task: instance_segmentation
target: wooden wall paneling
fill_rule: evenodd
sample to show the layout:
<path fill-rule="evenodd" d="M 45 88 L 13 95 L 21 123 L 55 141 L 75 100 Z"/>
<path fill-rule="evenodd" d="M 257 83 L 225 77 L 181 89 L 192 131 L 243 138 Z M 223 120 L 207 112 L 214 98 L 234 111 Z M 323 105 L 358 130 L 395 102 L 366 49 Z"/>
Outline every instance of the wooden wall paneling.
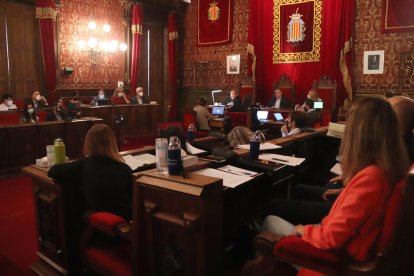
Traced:
<path fill-rule="evenodd" d="M 113 106 L 113 117 L 116 121 L 121 115 L 124 119 L 122 123 L 116 124 L 118 123 L 114 122 L 114 130 L 124 137 L 131 133 L 131 132 L 134 128 L 134 124 L 135 118 L 131 115 L 133 115 L 131 106 L 127 105 L 121 105 L 117 106 Z"/>
<path fill-rule="evenodd" d="M 1 94 L 9 90 L 9 81 L 7 60 L 6 35 L 5 15 L 6 7 L 6 3 L 4 2 L 0 2 L 0 92 Z"/>
<path fill-rule="evenodd" d="M 23 165 L 32 164 L 36 158 L 37 146 L 38 148 L 37 129 L 36 124 L 23 124 L 19 125 L 12 125 L 8 126 L 10 137 L 14 138 L 10 140 L 9 144 L 10 148 L 11 166 L 15 167 Z"/>
<path fill-rule="evenodd" d="M 49 145 L 54 144 L 54 140 L 57 138 L 62 138 L 64 143 L 67 144 L 68 140 L 66 136 L 65 127 L 65 123 L 56 121 L 57 122 L 47 122 L 40 124 L 37 125 L 38 129 L 38 137 L 36 158 L 41 158 L 46 156 L 46 146 Z"/>
<path fill-rule="evenodd" d="M 66 124 L 66 130 L 67 144 L 66 148 L 67 156 L 71 159 L 78 158 L 83 155 L 83 147 L 86 136 L 87 133 L 93 124 L 93 121 L 79 120 L 81 121 L 73 121 L 70 123 Z"/>
<path fill-rule="evenodd" d="M 151 131 L 151 124 L 152 112 L 148 112 L 149 110 L 145 108 L 135 108 L 131 110 L 133 111 L 132 115 L 133 117 L 135 122 L 133 123 L 137 126 L 135 128 L 142 130 L 141 134 L 142 133 L 145 132 L 147 133 Z"/>

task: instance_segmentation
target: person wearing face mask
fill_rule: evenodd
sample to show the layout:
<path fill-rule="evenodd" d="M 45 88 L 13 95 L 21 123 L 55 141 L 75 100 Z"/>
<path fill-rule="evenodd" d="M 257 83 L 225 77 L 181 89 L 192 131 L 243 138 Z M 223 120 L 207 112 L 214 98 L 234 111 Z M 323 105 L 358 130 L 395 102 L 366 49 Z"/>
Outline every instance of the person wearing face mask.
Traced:
<path fill-rule="evenodd" d="M 13 98 L 11 94 L 8 93 L 4 93 L 2 97 L 3 102 L 4 103 L 0 104 L 0 111 L 5 111 L 17 109 L 17 107 L 14 103 L 13 105 Z"/>
<path fill-rule="evenodd" d="M 52 111 L 51 111 L 47 114 L 46 121 L 62 121 L 66 120 L 69 116 L 63 108 L 63 103 L 62 99 L 58 99 L 58 100 Z"/>
<path fill-rule="evenodd" d="M 136 96 L 131 99 L 131 103 L 136 104 L 149 104 L 150 102 L 150 100 L 148 96 L 146 95 L 144 95 L 143 88 L 141 87 L 137 87 L 136 90 Z"/>
<path fill-rule="evenodd" d="M 67 105 L 68 113 L 70 117 L 74 119 L 76 118 L 80 118 L 81 116 L 81 107 L 82 103 L 79 99 L 79 95 L 76 93 L 71 100 Z"/>
<path fill-rule="evenodd" d="M 100 88 L 98 92 L 98 96 L 93 98 L 91 102 L 90 101 L 90 105 L 95 106 L 99 105 L 99 101 L 103 101 L 108 100 L 105 95 L 105 93 L 103 89 L 104 88 Z"/>
<path fill-rule="evenodd" d="M 238 112 L 245 111 L 245 109 L 240 98 L 237 94 L 237 90 L 233 89 L 230 91 L 230 95 L 222 104 L 222 105 L 226 105 L 230 107 L 228 111 L 233 112 Z"/>
<path fill-rule="evenodd" d="M 35 90 L 32 93 L 32 103 L 35 109 L 38 110 L 42 109 L 48 106 L 48 103 L 45 97 L 41 95 L 39 91 Z"/>
<path fill-rule="evenodd" d="M 130 104 L 130 101 L 124 91 L 123 87 L 117 87 L 119 88 L 115 89 L 114 93 L 111 99 L 111 103 L 114 105 Z"/>
<path fill-rule="evenodd" d="M 35 109 L 32 103 L 30 102 L 26 102 L 24 106 L 23 113 L 23 114 L 20 120 L 21 123 L 35 123 L 39 121 L 39 117 L 36 114 Z"/>

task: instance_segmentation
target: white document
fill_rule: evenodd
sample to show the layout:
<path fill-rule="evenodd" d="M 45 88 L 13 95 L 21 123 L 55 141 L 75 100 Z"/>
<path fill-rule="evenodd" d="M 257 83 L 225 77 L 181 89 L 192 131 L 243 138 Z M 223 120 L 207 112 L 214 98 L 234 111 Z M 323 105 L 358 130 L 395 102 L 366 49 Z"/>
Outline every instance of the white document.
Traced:
<path fill-rule="evenodd" d="M 327 135 L 330 136 L 340 138 L 342 138 L 344 132 L 345 126 L 345 124 L 341 124 L 329 122 L 328 131 Z"/>
<path fill-rule="evenodd" d="M 266 160 L 283 164 L 291 166 L 297 166 L 301 164 L 305 159 L 306 158 L 300 158 L 289 156 L 282 155 L 276 154 L 261 154 L 260 156 L 259 154 L 259 159 Z"/>
<path fill-rule="evenodd" d="M 195 155 L 203 153 L 206 153 L 206 151 L 199 149 L 193 146 L 187 142 L 186 145 L 187 150 L 190 154 Z"/>
<path fill-rule="evenodd" d="M 336 163 L 330 170 L 330 172 L 339 176 L 340 175 L 342 175 L 342 169 L 340 163 Z"/>
<path fill-rule="evenodd" d="M 134 170 L 145 165 L 154 164 L 156 160 L 156 158 L 155 156 L 151 154 L 145 153 L 146 154 L 142 154 L 134 156 L 130 155 L 126 155 L 122 156 L 126 164 L 133 170 Z"/>
<path fill-rule="evenodd" d="M 260 144 L 260 150 L 268 150 L 281 148 L 281 146 L 266 142 Z M 244 144 L 242 145 L 238 145 L 237 148 L 250 150 L 250 144 Z"/>
<path fill-rule="evenodd" d="M 225 165 L 227 166 L 224 166 L 217 169 L 223 171 L 227 172 L 241 176 L 246 176 L 253 177 L 259 174 L 259 173 L 252 171 L 239 168 L 234 166 L 229 165 Z"/>
<path fill-rule="evenodd" d="M 242 176 L 222 171 L 215 169 L 207 168 L 194 172 L 197 174 L 223 179 L 223 186 L 234 188 L 252 179 L 252 177 L 246 176 Z"/>

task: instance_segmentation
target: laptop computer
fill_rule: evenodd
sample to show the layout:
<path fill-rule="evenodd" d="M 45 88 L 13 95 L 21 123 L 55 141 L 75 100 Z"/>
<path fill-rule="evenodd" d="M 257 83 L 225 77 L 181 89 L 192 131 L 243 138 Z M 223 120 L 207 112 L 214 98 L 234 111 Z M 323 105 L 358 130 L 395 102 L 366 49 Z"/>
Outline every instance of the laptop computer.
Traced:
<path fill-rule="evenodd" d="M 321 101 L 315 101 L 313 107 L 315 109 L 323 109 L 323 102 Z"/>
<path fill-rule="evenodd" d="M 98 102 L 98 106 L 109 105 L 109 103 L 108 99 L 98 99 L 97 104 Z"/>
<path fill-rule="evenodd" d="M 212 115 L 218 116 L 220 118 L 224 117 L 225 106 L 213 106 L 212 109 Z"/>
<path fill-rule="evenodd" d="M 280 113 L 273 113 L 274 116 L 276 121 L 284 121 L 284 118 L 282 114 Z"/>
<path fill-rule="evenodd" d="M 266 122 L 270 121 L 268 119 L 268 111 L 260 110 L 258 111 L 257 112 L 257 118 L 259 122 Z"/>

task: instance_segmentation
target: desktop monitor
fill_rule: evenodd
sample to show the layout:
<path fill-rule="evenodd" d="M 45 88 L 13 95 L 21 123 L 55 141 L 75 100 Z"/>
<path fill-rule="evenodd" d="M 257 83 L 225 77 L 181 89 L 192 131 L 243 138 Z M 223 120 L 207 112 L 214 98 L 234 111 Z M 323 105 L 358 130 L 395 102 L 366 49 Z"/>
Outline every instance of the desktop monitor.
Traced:
<path fill-rule="evenodd" d="M 322 109 L 323 107 L 323 102 L 321 101 L 315 101 L 313 107 L 315 109 Z"/>
<path fill-rule="evenodd" d="M 213 106 L 212 109 L 212 115 L 217 115 L 215 116 L 223 117 L 224 115 L 225 106 Z"/>
<path fill-rule="evenodd" d="M 260 120 L 267 120 L 268 116 L 268 111 L 259 110 L 258 112 L 257 110 L 257 119 Z"/>

